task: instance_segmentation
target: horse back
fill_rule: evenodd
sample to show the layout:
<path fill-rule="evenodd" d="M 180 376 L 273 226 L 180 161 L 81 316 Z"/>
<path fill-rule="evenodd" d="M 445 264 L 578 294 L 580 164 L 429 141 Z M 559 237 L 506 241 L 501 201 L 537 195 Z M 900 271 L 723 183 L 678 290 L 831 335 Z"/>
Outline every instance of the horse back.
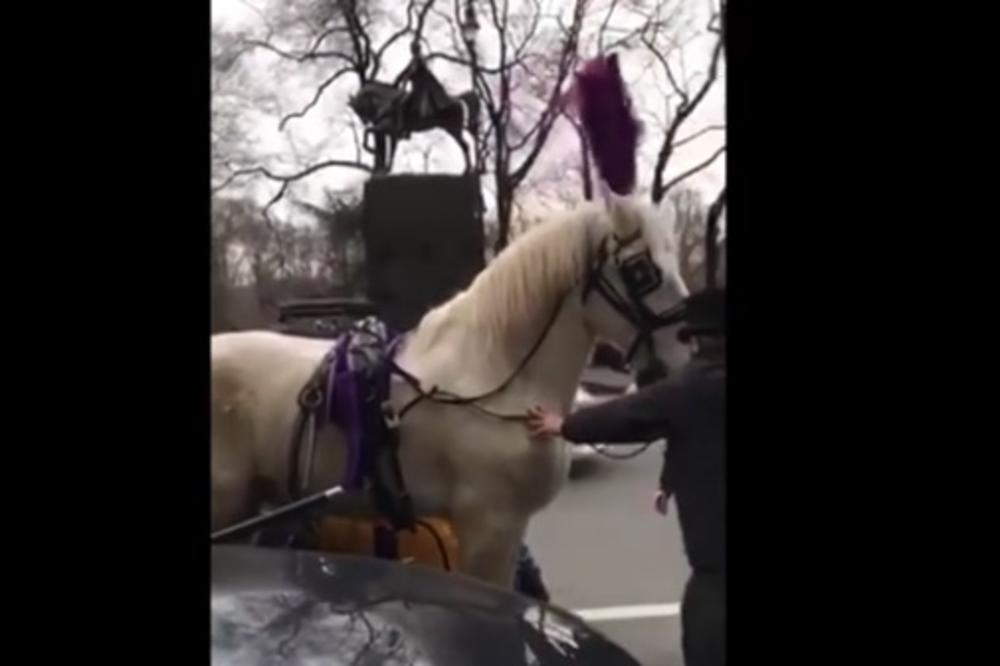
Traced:
<path fill-rule="evenodd" d="M 224 465 L 245 467 L 257 482 L 283 489 L 287 478 L 288 448 L 298 410 L 298 395 L 330 347 L 330 341 L 290 336 L 262 330 L 214 335 L 211 342 L 211 378 L 213 433 L 213 467 Z M 215 428 L 215 421 L 228 426 Z"/>

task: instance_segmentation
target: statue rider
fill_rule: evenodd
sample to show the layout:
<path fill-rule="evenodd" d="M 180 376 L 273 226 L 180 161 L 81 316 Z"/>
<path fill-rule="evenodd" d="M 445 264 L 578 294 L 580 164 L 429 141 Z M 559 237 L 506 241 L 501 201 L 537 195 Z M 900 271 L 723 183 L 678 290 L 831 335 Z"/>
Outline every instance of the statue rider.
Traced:
<path fill-rule="evenodd" d="M 411 44 L 411 60 L 407 67 L 399 74 L 393 84 L 397 88 L 403 89 L 409 83 L 409 92 L 402 100 L 403 113 L 410 118 L 424 118 L 432 116 L 454 103 L 442 85 L 430 70 L 422 56 L 419 41 L 415 40 Z"/>

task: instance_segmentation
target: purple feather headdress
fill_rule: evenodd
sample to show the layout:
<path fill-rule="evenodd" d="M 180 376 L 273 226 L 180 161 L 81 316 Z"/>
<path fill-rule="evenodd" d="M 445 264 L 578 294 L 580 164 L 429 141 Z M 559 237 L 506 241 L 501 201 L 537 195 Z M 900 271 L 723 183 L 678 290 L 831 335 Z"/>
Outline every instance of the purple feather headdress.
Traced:
<path fill-rule="evenodd" d="M 636 167 L 638 142 L 641 132 L 641 124 L 633 114 L 632 105 L 619 69 L 617 54 L 612 54 L 589 60 L 575 76 L 575 85 L 572 93 L 599 172 L 611 191 L 623 196 L 632 192 L 636 185 Z"/>

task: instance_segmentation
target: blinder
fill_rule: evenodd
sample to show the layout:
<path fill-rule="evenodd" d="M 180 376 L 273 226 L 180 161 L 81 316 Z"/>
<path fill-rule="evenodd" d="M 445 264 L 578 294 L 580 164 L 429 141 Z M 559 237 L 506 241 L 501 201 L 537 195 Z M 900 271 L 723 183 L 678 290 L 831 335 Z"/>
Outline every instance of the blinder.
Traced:
<path fill-rule="evenodd" d="M 630 363 L 641 345 L 646 344 L 650 351 L 654 352 L 653 331 L 683 322 L 685 308 L 683 302 L 661 313 L 653 312 L 643 298 L 663 285 L 663 273 L 654 260 L 649 249 L 623 259 L 619 256 L 621 251 L 642 237 L 640 231 L 623 239 L 615 235 L 610 236 L 615 246 L 613 253 L 608 252 L 608 238 L 604 239 L 598 248 L 598 254 L 584 285 L 582 299 L 584 303 L 592 290 L 601 294 L 611 307 L 636 329 L 636 337 L 627 351 L 625 360 Z M 604 267 L 609 258 L 613 259 L 626 291 L 625 296 L 620 293 L 604 274 Z"/>
<path fill-rule="evenodd" d="M 663 277 L 661 269 L 654 263 L 650 252 L 647 250 L 639 254 L 634 255 L 626 259 L 619 264 L 619 271 L 629 293 L 640 297 L 650 294 L 662 285 Z"/>

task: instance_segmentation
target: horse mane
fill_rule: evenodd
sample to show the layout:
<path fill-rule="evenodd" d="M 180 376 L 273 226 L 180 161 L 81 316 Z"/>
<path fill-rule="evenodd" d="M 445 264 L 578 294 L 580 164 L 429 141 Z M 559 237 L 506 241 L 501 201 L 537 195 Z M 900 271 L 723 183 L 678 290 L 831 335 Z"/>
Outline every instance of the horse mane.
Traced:
<path fill-rule="evenodd" d="M 443 333 L 454 326 L 461 326 L 475 333 L 483 354 L 509 360 L 514 355 L 523 353 L 555 311 L 569 290 L 585 276 L 602 229 L 609 230 L 607 213 L 599 206 L 584 205 L 535 226 L 520 236 L 487 266 L 464 291 L 426 314 L 417 329 L 426 346 L 432 346 L 440 340 Z"/>

